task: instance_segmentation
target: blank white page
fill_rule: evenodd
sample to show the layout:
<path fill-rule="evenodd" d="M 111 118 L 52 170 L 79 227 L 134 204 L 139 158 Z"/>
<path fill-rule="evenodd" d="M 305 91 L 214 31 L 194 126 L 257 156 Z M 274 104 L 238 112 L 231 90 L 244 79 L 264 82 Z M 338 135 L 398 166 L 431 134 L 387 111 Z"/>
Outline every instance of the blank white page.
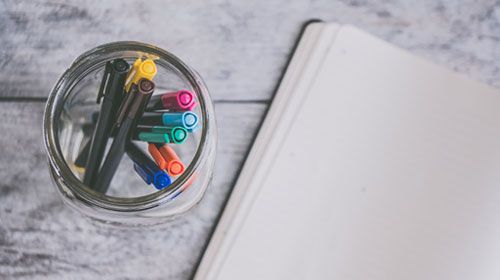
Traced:
<path fill-rule="evenodd" d="M 211 273 L 213 279 L 223 280 L 266 279 L 353 279 L 365 280 L 410 279 L 500 279 L 500 95 L 497 91 L 413 56 L 352 27 L 347 26 L 340 29 L 311 87 L 304 95 L 302 106 L 294 115 L 293 126 L 287 128 L 286 138 L 271 157 L 264 155 L 268 170 L 255 170 L 257 180 L 239 181 L 236 188 L 246 188 L 257 193 L 251 198 L 242 197 L 241 204 L 251 205 L 239 213 L 225 231 L 227 235 L 222 241 L 224 250 L 218 252 L 219 263 Z"/>

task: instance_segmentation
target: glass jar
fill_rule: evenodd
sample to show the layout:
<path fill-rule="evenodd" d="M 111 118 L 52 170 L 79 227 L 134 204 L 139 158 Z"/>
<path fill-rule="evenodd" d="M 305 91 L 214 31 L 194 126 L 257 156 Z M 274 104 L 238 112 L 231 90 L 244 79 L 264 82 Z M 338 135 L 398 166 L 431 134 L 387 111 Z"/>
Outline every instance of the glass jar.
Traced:
<path fill-rule="evenodd" d="M 192 208 L 202 197 L 212 178 L 215 156 L 217 133 L 213 106 L 207 88 L 198 74 L 174 55 L 157 47 L 141 43 L 126 41 L 106 44 L 95 48 L 79 56 L 60 78 L 51 92 L 46 105 L 43 126 L 43 132 L 50 172 L 57 188 L 65 203 L 92 218 L 107 223 L 133 225 L 141 225 L 162 223 Z M 132 163 L 125 155 L 107 193 L 99 193 L 82 183 L 83 172 L 75 162 L 84 144 L 92 133 L 92 120 L 100 109 L 96 101 L 106 63 L 120 57 L 131 64 L 138 58 L 152 58 L 157 66 L 157 74 L 153 80 L 156 85 L 155 94 L 176 90 L 188 90 L 195 94 L 198 104 L 194 109 L 199 117 L 199 129 L 193 132 L 185 143 L 176 147 L 179 156 L 184 162 L 186 169 L 168 188 L 157 190 L 140 179 L 134 171 Z"/>

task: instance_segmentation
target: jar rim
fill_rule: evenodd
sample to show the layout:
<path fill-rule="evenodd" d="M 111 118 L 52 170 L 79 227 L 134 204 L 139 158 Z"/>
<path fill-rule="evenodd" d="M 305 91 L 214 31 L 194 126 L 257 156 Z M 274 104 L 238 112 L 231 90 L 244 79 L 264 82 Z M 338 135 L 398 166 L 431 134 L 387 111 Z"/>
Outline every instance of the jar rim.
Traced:
<path fill-rule="evenodd" d="M 184 185 L 188 183 L 197 168 L 206 158 L 209 153 L 211 139 L 207 137 L 209 129 L 212 129 L 213 106 L 206 86 L 197 72 L 171 53 L 155 46 L 135 41 L 118 41 L 98 46 L 78 56 L 67 70 L 60 77 L 51 91 L 46 104 L 43 122 L 43 131 L 45 148 L 52 173 L 57 175 L 63 186 L 56 184 L 65 195 L 78 198 L 84 204 L 92 208 L 98 208 L 112 212 L 131 213 L 142 211 L 154 208 L 170 201 L 175 192 L 181 190 Z M 200 102 L 202 128 L 200 140 L 193 159 L 182 175 L 173 182 L 171 188 L 166 189 L 142 196 L 129 198 L 125 197 L 116 197 L 97 192 L 89 188 L 74 175 L 67 163 L 61 151 L 58 137 L 56 133 L 59 119 L 65 99 L 75 81 L 88 67 L 107 61 L 105 55 L 122 51 L 128 51 L 142 53 L 147 56 L 156 56 L 167 62 L 184 76 L 192 87 Z"/>

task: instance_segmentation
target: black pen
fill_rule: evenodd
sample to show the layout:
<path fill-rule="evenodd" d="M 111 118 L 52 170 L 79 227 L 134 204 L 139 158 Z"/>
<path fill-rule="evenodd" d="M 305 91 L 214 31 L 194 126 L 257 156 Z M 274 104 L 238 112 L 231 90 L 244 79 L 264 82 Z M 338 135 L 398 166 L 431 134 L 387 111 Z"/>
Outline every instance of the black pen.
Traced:
<path fill-rule="evenodd" d="M 139 121 L 139 124 L 145 126 L 163 126 L 163 117 L 162 119 L 163 113 L 161 112 L 145 112 Z"/>
<path fill-rule="evenodd" d="M 103 100 L 100 111 L 95 130 L 91 141 L 90 148 L 85 168 L 84 178 L 83 182 L 89 186 L 93 186 L 96 180 L 111 130 L 117 112 L 124 95 L 124 90 L 125 82 L 130 66 L 124 59 L 116 59 L 111 62 L 107 62 L 104 75 L 97 99 L 98 105 L 103 97 Z"/>
<path fill-rule="evenodd" d="M 106 193 L 125 151 L 126 145 L 130 140 L 130 135 L 135 126 L 137 121 L 142 115 L 155 87 L 154 83 L 146 79 L 141 79 L 137 85 L 133 85 L 131 91 L 126 95 L 130 95 L 121 103 L 131 104 L 128 106 L 121 106 L 120 110 L 125 110 L 125 112 L 120 111 L 118 115 L 123 116 L 117 124 L 117 132 L 94 185 L 94 189 L 102 193 Z M 133 94 L 133 98 L 128 97 Z M 130 99 L 133 101 L 126 101 Z"/>

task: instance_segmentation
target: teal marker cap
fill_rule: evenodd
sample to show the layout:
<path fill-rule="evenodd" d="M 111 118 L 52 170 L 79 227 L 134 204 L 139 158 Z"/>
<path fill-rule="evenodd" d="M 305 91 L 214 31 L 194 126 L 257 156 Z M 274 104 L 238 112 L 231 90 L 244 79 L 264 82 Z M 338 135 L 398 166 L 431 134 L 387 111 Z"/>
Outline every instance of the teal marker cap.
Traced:
<path fill-rule="evenodd" d="M 164 133 L 144 132 L 140 132 L 138 135 L 139 140 L 152 143 L 169 143 L 170 141 L 169 135 Z"/>
<path fill-rule="evenodd" d="M 156 126 L 152 127 L 151 132 L 156 133 L 162 133 L 169 134 L 169 137 L 172 143 L 181 144 L 185 142 L 187 138 L 188 134 L 187 130 L 184 128 L 180 126 L 173 127 L 159 126 Z"/>
<path fill-rule="evenodd" d="M 184 143 L 186 141 L 187 137 L 188 134 L 186 129 L 181 127 L 174 127 L 171 131 L 171 138 L 173 143 L 180 144 Z"/>

